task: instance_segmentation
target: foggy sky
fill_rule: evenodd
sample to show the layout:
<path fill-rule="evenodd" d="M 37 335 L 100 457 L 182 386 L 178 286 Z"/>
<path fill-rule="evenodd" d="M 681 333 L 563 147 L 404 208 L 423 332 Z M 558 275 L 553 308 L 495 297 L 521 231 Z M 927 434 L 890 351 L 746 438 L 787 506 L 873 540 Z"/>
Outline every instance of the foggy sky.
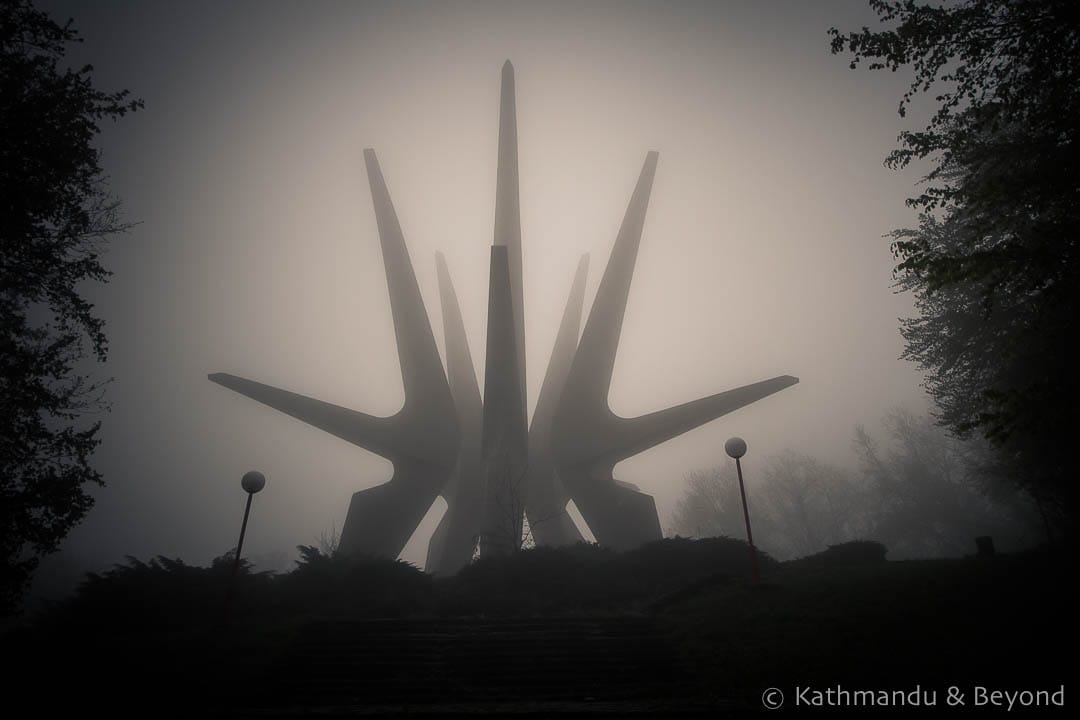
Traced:
<path fill-rule="evenodd" d="M 95 493 L 97 505 L 64 545 L 67 562 L 90 567 L 160 553 L 201 564 L 235 545 L 244 498 L 238 479 L 253 467 L 267 474 L 267 489 L 255 498 L 245 551 L 255 557 L 286 553 L 343 524 L 350 494 L 388 480 L 392 466 L 379 457 L 206 381 L 207 372 L 232 373 L 377 415 L 396 413 L 403 398 L 378 237 L 362 159 L 363 147 L 376 149 L 400 219 L 440 349 L 443 343 L 433 253 L 444 250 L 460 299 L 472 352 L 482 378 L 489 247 L 493 229 L 500 67 L 509 58 L 516 70 L 529 405 L 536 399 L 578 256 L 592 253 L 586 302 L 590 304 L 647 150 L 661 153 L 615 369 L 610 403 L 617 414 L 634 415 L 777 375 L 796 374 L 802 383 L 618 465 L 614 474 L 655 496 L 664 526 L 689 472 L 725 461 L 723 441 L 737 433 L 750 444 L 744 466 L 751 486 L 760 461 L 789 447 L 840 464 L 848 461 L 854 424 L 874 425 L 894 405 L 925 409 L 917 368 L 902 360 L 897 318 L 910 314 L 910 298 L 893 294 L 887 231 L 915 223 L 904 203 L 918 177 L 881 167 L 900 129 L 918 124 L 896 117 L 904 76 L 849 71 L 846 58 L 829 55 L 826 31 L 877 22 L 862 2 L 248 3 L 42 2 L 57 20 L 72 16 L 86 41 L 72 60 L 93 62 L 99 88 L 130 88 L 147 106 L 100 135 L 110 186 L 137 227 L 114 240 L 105 262 L 115 277 L 88 292 L 108 325 L 112 403 L 95 462 L 109 484 Z M 419 564 L 437 516 L 430 516 L 402 556 Z"/>

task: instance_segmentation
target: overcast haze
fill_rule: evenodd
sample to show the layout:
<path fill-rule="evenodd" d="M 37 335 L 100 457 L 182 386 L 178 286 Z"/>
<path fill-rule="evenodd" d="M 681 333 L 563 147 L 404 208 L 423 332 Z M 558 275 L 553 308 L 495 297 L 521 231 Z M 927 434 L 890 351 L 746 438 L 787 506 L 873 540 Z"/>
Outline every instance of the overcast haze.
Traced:
<path fill-rule="evenodd" d="M 392 466 L 379 457 L 207 381 L 207 372 L 228 372 L 378 415 L 394 414 L 403 399 L 384 273 L 361 150 L 376 149 L 402 225 L 438 343 L 443 343 L 433 254 L 442 249 L 458 290 L 472 352 L 482 374 L 489 248 L 493 230 L 500 68 L 510 58 L 516 71 L 529 403 L 534 405 L 578 256 L 592 254 L 586 303 L 591 301 L 647 150 L 661 153 L 610 394 L 615 413 L 635 415 L 777 375 L 796 375 L 801 383 L 618 465 L 614 474 L 654 496 L 664 526 L 691 470 L 724 462 L 722 443 L 735 433 L 747 439 L 749 481 L 762 459 L 790 447 L 839 464 L 848 462 L 854 424 L 875 425 L 892 406 L 926 409 L 917 368 L 902 360 L 897 318 L 910 313 L 910 298 L 893 294 L 887 232 L 915 221 L 903 203 L 917 177 L 881 167 L 904 121 L 895 114 L 906 76 L 848 71 L 846 58 L 829 55 L 826 30 L 876 22 L 863 2 L 676 3 L 253 3 L 41 2 L 58 20 L 72 16 L 86 41 L 73 60 L 93 62 L 101 89 L 130 88 L 147 108 L 105 129 L 100 139 L 112 188 L 137 228 L 113 241 L 107 259 L 112 282 L 89 290 L 107 324 L 111 357 L 101 373 L 115 377 L 96 464 L 108 482 L 91 513 L 65 543 L 67 558 L 86 567 L 160 553 L 201 564 L 234 546 L 244 502 L 239 477 L 253 467 L 267 474 L 268 487 L 255 501 L 244 552 L 267 559 L 342 526 L 351 493 L 388 480 Z M 404 551 L 403 558 L 421 564 L 436 517 L 430 516 Z"/>

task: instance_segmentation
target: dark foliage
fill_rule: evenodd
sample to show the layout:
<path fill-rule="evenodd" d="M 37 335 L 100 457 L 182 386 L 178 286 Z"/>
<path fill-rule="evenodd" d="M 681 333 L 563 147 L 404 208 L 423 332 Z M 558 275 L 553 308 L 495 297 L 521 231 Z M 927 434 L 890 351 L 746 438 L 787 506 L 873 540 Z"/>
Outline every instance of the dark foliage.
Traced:
<path fill-rule="evenodd" d="M 728 538 L 689 539 L 673 538 L 653 542 L 622 554 L 586 542 L 564 548 L 537 548 L 506 557 L 497 557 L 475 562 L 446 583 L 445 602 L 448 611 L 519 615 L 643 610 L 662 597 L 685 586 L 719 574 L 742 578 L 750 575 L 749 547 L 744 541 Z M 777 563 L 759 550 L 759 563 L 763 572 L 769 572 Z"/>
<path fill-rule="evenodd" d="M 480 559 L 462 569 L 456 576 L 445 581 L 444 590 L 448 611 L 454 614 L 517 614 L 526 615 L 556 612 L 579 612 L 587 608 L 593 610 L 610 610 L 623 604 L 632 596 L 630 579 L 622 576 L 616 569 L 620 556 L 613 551 L 593 544 L 580 543 L 566 548 L 535 548 L 508 555 Z"/>
<path fill-rule="evenodd" d="M 432 605 L 432 578 L 407 562 L 367 556 L 346 556 L 336 553 L 328 555 L 311 546 L 297 546 L 301 556 L 294 571 L 275 578 L 273 602 L 277 605 L 276 611 L 325 618 L 358 617 L 397 617 L 422 612 Z"/>
<path fill-rule="evenodd" d="M 0 382 L 0 614 L 14 611 L 40 556 L 55 551 L 60 540 L 87 512 L 93 502 L 83 486 L 102 483 L 102 476 L 90 466 L 90 456 L 98 444 L 99 422 L 85 422 L 86 415 L 103 409 L 102 385 L 79 368 L 84 359 L 105 360 L 107 346 L 103 323 L 79 292 L 85 281 L 104 282 L 109 275 L 98 258 L 105 238 L 123 228 L 116 203 L 105 191 L 99 151 L 92 146 L 100 121 L 116 119 L 142 105 L 124 92 L 106 93 L 93 87 L 90 65 L 74 70 L 63 68 L 64 53 L 79 39 L 70 23 L 60 26 L 26 0 L 0 2 L 0 199 Z"/>
<path fill-rule="evenodd" d="M 214 559 L 210 567 L 190 566 L 180 560 L 159 556 L 144 562 L 129 556 L 126 563 L 101 574 L 90 573 L 69 600 L 54 606 L 44 617 L 45 625 L 58 632 L 77 632 L 81 634 L 107 634 L 172 633 L 219 626 L 224 622 L 224 602 L 233 571 L 234 556 L 230 553 Z M 266 613 L 259 599 L 267 597 L 271 579 L 270 573 L 252 573 L 250 564 L 242 560 L 238 575 L 233 613 L 242 617 L 254 611 Z"/>
<path fill-rule="evenodd" d="M 751 574 L 750 546 L 743 540 L 726 537 L 694 539 L 675 537 L 652 542 L 624 554 L 621 559 L 622 570 L 628 577 L 632 577 L 643 595 L 651 599 L 713 575 L 724 574 L 736 577 L 745 577 Z M 774 570 L 778 564 L 772 557 L 758 549 L 757 560 L 760 572 L 766 574 Z"/>
<path fill-rule="evenodd" d="M 564 548 L 537 548 L 476 561 L 451 578 L 433 578 L 405 561 L 363 556 L 326 555 L 316 547 L 300 546 L 296 570 L 285 574 L 253 573 L 247 562 L 241 562 L 232 611 L 232 624 L 248 627 L 294 625 L 315 620 L 347 620 L 442 615 L 531 615 L 642 610 L 659 598 L 717 574 L 736 578 L 749 577 L 749 550 L 745 541 L 723 538 L 696 540 L 673 538 L 650 543 L 634 551 L 618 553 L 587 542 Z M 190 566 L 177 559 L 158 557 L 146 562 L 133 558 L 103 574 L 90 574 L 70 599 L 52 607 L 39 621 L 39 626 L 59 632 L 126 634 L 183 632 L 201 628 L 218 629 L 224 625 L 224 608 L 233 566 L 233 554 L 225 554 L 206 567 Z M 774 572 L 778 563 L 759 550 L 759 564 L 763 573 Z"/>
<path fill-rule="evenodd" d="M 784 564 L 785 571 L 805 572 L 810 576 L 830 577 L 836 571 L 871 569 L 885 564 L 890 550 L 884 543 L 874 540 L 859 539 L 828 546 L 825 550 L 790 561 Z M 906 559 L 899 562 L 907 562 Z"/>
<path fill-rule="evenodd" d="M 868 540 L 855 540 L 847 542 L 828 546 L 828 548 L 812 558 L 819 558 L 824 567 L 837 567 L 880 564 L 886 561 L 887 548 L 880 542 Z"/>
<path fill-rule="evenodd" d="M 1063 670 L 1049 655 L 1032 667 L 1029 642 L 1068 621 L 1073 594 L 1063 586 L 1064 555 L 1041 552 L 976 560 L 882 562 L 885 547 L 873 542 L 844 543 L 810 558 L 778 564 L 763 556 L 764 583 L 746 583 L 746 543 L 720 538 L 703 542 L 674 538 L 620 554 L 592 545 L 526 551 L 472 564 L 456 577 L 433 580 L 408 564 L 382 559 L 333 557 L 303 546 L 297 570 L 285 575 L 254 574 L 243 566 L 232 625 L 223 624 L 221 613 L 233 556 L 227 554 L 205 569 L 161 557 L 146 563 L 134 560 L 86 581 L 73 598 L 25 629 L 4 636 L 5 650 L 25 660 L 13 672 L 12 699 L 23 689 L 41 711 L 62 705 L 81 710 L 102 702 L 114 713 L 159 708 L 163 691 L 171 697 L 160 713 L 191 717 L 230 703 L 274 709 L 276 684 L 288 685 L 294 671 L 303 675 L 295 690 L 312 693 L 355 672 L 385 677 L 396 693 L 421 677 L 436 650 L 482 665 L 460 668 L 457 677 L 472 677 L 497 662 L 521 663 L 505 675 L 520 680 L 530 673 L 528 649 L 499 646 L 497 658 L 471 656 L 494 634 L 544 626 L 552 632 L 570 633 L 628 619 L 656 622 L 672 631 L 685 667 L 702 674 L 716 697 L 753 706 L 769 683 L 928 685 L 968 682 L 1007 682 L 1010 678 L 1056 686 Z M 65 692 L 42 697 L 32 682 L 43 667 L 64 680 Z M 387 656 L 384 642 L 407 643 Z M 438 691 L 418 702 L 441 702 Z M 440 646 L 450 636 L 453 648 Z"/>
<path fill-rule="evenodd" d="M 1080 6 L 1071 0 L 969 0 L 937 6 L 901 1 L 872 0 L 870 4 L 889 28 L 845 33 L 831 29 L 833 53 L 850 52 L 853 69 L 867 59 L 872 70 L 911 67 L 915 76 L 899 107 L 903 116 L 915 95 L 935 89 L 936 110 L 924 130 L 903 132 L 885 164 L 899 169 L 919 160 L 932 165 L 919 194 L 907 202 L 921 212 L 919 227 L 893 232 L 897 287 L 914 294 L 918 316 L 902 323 L 907 356 L 928 371 L 926 385 L 938 404 L 941 422 L 961 436 L 977 431 L 995 443 L 1013 480 L 1062 507 L 1066 518 L 1075 513 L 1076 484 L 1071 475 L 1071 442 L 1078 428 L 1075 411 L 1080 389 L 1071 360 L 1077 354 L 1080 295 Z"/>
<path fill-rule="evenodd" d="M 269 573 L 252 573 L 248 562 L 241 562 L 228 624 L 225 609 L 235 558 L 232 552 L 215 559 L 209 567 L 191 566 L 180 560 L 160 556 L 145 562 L 129 556 L 127 563 L 100 574 L 89 574 L 72 597 L 45 610 L 31 623 L 24 623 L 4 637 L 5 650 L 19 659 L 8 699 L 17 706 L 31 702 L 45 714 L 99 707 L 97 699 L 104 699 L 109 716 L 142 716 L 151 705 L 155 715 L 170 717 L 191 703 L 204 703 L 259 669 L 268 645 L 280 644 L 280 636 L 289 629 L 266 603 L 272 596 L 272 578 Z M 49 667 L 49 678 L 62 678 L 62 692 L 29 694 L 31 689 L 41 687 L 43 667 Z"/>
<path fill-rule="evenodd" d="M 967 706 L 953 710 L 987 713 L 990 707 L 973 708 L 971 690 L 975 685 L 1057 690 L 1069 679 L 1069 667 L 1052 648 L 1055 642 L 1065 643 L 1076 634 L 1076 591 L 1063 571 L 1068 565 L 1067 556 L 1042 549 L 1011 556 L 870 563 L 824 568 L 801 560 L 785 563 L 764 585 L 720 584 L 665 608 L 662 615 L 684 649 L 689 664 L 736 709 L 760 714 L 762 689 L 769 687 L 783 688 L 789 704 L 793 699 L 786 688 L 873 688 L 937 690 L 937 707 L 946 706 L 946 689 L 953 685 L 965 690 Z M 826 707 L 819 715 L 916 717 L 928 708 Z"/>
<path fill-rule="evenodd" d="M 407 562 L 365 556 L 355 557 L 322 554 L 316 547 L 297 546 L 301 556 L 294 571 L 278 575 L 268 572 L 252 572 L 250 563 L 242 559 L 237 575 L 229 619 L 231 626 L 262 627 L 278 623 L 294 624 L 312 619 L 395 617 L 422 612 L 434 602 L 431 577 Z M 52 632 L 127 634 L 220 630 L 226 623 L 226 600 L 232 580 L 235 556 L 231 551 L 215 559 L 209 567 L 191 566 L 180 560 L 160 556 L 145 562 L 133 557 L 103 574 L 89 574 L 70 599 L 50 607 L 38 622 Z"/>

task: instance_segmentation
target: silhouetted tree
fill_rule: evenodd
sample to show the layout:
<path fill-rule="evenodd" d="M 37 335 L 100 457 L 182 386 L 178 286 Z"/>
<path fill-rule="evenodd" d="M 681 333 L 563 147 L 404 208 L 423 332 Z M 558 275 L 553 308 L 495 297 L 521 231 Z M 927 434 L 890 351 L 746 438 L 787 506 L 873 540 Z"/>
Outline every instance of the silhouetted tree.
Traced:
<path fill-rule="evenodd" d="M 864 488 L 844 470 L 804 454 L 786 451 L 766 459 L 756 471 L 746 473 L 748 503 L 756 546 L 779 558 L 790 559 L 821 551 L 829 544 L 861 537 L 868 526 Z M 739 539 L 746 538 L 745 521 L 734 463 L 727 463 L 712 469 L 692 472 L 688 478 L 685 494 L 677 502 L 668 531 L 673 534 L 695 537 L 721 536 Z"/>
<path fill-rule="evenodd" d="M 324 531 L 319 535 L 318 542 L 318 548 L 321 554 L 332 558 L 338 551 L 340 544 L 340 533 L 337 528 L 336 524 L 332 524 L 330 531 Z"/>
<path fill-rule="evenodd" d="M 102 322 L 79 292 L 86 281 L 104 282 L 108 275 L 98 256 L 106 237 L 127 227 L 120 220 L 117 201 L 107 194 L 98 150 L 92 145 L 101 120 L 118 118 L 142 105 L 125 91 L 108 94 L 93 87 L 90 65 L 74 70 L 62 66 L 68 46 L 80 41 L 70 22 L 60 26 L 26 0 L 6 0 L 0 4 L 0 232 L 0 563 L 0 613 L 13 611 L 40 557 L 55 550 L 67 531 L 85 515 L 93 501 L 83 488 L 88 483 L 102 484 L 102 476 L 90 466 L 90 456 L 98 444 L 99 422 L 83 422 L 87 413 L 103 410 L 102 385 L 86 373 L 84 359 L 104 360 L 107 347 Z"/>
<path fill-rule="evenodd" d="M 777 549 L 777 554 L 784 557 L 799 557 L 822 551 L 829 545 L 864 537 L 869 528 L 866 487 L 843 469 L 810 456 L 789 450 L 769 459 L 765 464 L 762 484 L 755 492 L 757 511 L 755 518 L 761 515 L 767 516 L 769 537 L 755 531 L 755 538 Z"/>
<path fill-rule="evenodd" d="M 302 612 L 329 617 L 381 617 L 398 616 L 416 611 L 432 601 L 432 578 L 408 562 L 358 553 L 343 553 L 324 554 L 317 546 L 297 546 L 300 556 L 293 571 L 275 577 L 273 600 L 263 597 L 264 604 L 276 603 L 287 615 Z"/>
<path fill-rule="evenodd" d="M 884 543 L 895 558 L 967 555 L 974 551 L 973 537 L 991 534 L 1011 547 L 1033 544 L 1036 538 L 1033 512 L 1014 487 L 996 488 L 996 492 L 987 492 L 994 480 L 986 476 L 986 447 L 977 440 L 965 442 L 949 435 L 929 417 L 917 417 L 901 408 L 888 414 L 884 422 L 885 440 L 879 444 L 861 425 L 855 429 L 854 442 L 860 465 L 859 471 L 868 487 L 869 536 Z"/>
<path fill-rule="evenodd" d="M 735 468 L 733 462 L 708 469 L 692 471 L 686 478 L 686 488 L 683 495 L 676 503 L 668 529 L 669 535 L 700 538 L 718 536 L 745 537 L 745 529 Z"/>
<path fill-rule="evenodd" d="M 1004 548 L 1017 549 L 1037 542 L 1037 514 L 1023 492 L 1005 478 L 998 458 L 980 438 L 963 441 L 949 435 L 929 417 L 918 417 L 900 408 L 885 417 L 881 443 L 861 426 L 855 429 L 854 447 L 860 463 L 853 471 L 789 450 L 764 459 L 759 469 L 746 473 L 747 494 L 756 545 L 779 559 L 792 559 L 822 552 L 829 546 L 859 540 L 881 540 L 896 558 L 965 555 L 974 551 L 973 537 L 986 534 L 996 537 Z M 733 463 L 690 474 L 684 496 L 677 501 L 667 532 L 687 536 L 746 537 L 741 502 Z"/>
<path fill-rule="evenodd" d="M 870 69 L 912 68 L 914 77 L 898 108 L 903 117 L 915 96 L 936 87 L 936 110 L 923 130 L 901 132 L 898 147 L 886 159 L 886 166 L 901 169 L 916 160 L 930 163 L 921 193 L 906 202 L 921 213 L 918 228 L 893 232 L 897 286 L 914 294 L 918 316 L 902 323 L 907 358 L 917 361 L 928 373 L 926 384 L 940 410 L 940 422 L 962 437 L 976 431 L 993 442 L 1014 472 L 1014 480 L 1064 507 L 1066 517 L 1075 516 L 1077 489 L 1072 473 L 1071 444 L 1077 433 L 1078 377 L 1073 365 L 1080 329 L 1080 92 L 1080 6 L 1072 0 L 966 0 L 937 7 L 903 1 L 870 0 L 886 29 L 845 33 L 830 29 L 832 53 L 850 52 L 852 69 L 868 59 Z"/>
<path fill-rule="evenodd" d="M 522 550 L 524 535 L 525 487 L 527 467 L 514 465 L 507 453 L 501 453 L 488 460 L 485 476 L 486 507 L 481 530 L 474 555 L 480 557 L 512 554 Z"/>

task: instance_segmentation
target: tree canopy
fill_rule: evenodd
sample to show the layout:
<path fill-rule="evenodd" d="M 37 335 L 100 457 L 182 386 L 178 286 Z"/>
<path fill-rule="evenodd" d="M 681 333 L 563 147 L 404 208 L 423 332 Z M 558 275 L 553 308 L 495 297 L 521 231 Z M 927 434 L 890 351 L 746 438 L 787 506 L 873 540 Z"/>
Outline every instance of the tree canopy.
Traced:
<path fill-rule="evenodd" d="M 1056 501 L 1068 518 L 1076 513 L 1076 487 L 1070 476 L 1072 438 L 1076 436 L 1077 379 L 1070 362 L 1077 348 L 1077 312 L 1080 289 L 1080 147 L 1080 6 L 1070 0 L 967 0 L 938 6 L 902 1 L 870 0 L 885 29 L 848 32 L 830 29 L 832 53 L 850 53 L 850 66 L 893 71 L 909 67 L 914 77 L 899 104 L 899 114 L 906 117 L 916 96 L 930 92 L 936 107 L 922 129 L 902 131 L 885 164 L 900 169 L 916 162 L 930 166 L 918 193 L 906 203 L 920 213 L 917 227 L 892 232 L 897 288 L 913 293 L 917 315 L 902 322 L 906 358 L 917 361 L 927 373 L 926 386 L 938 405 L 940 422 L 961 437 L 976 432 L 993 441 L 1018 482 L 1043 499 Z"/>
<path fill-rule="evenodd" d="M 81 292 L 85 282 L 105 282 L 109 274 L 99 259 L 106 237 L 127 227 L 120 220 L 118 202 L 107 193 L 99 150 L 93 145 L 100 121 L 115 119 L 142 106 L 125 91 L 108 93 L 93 87 L 91 65 L 73 69 L 64 66 L 65 52 L 80 40 L 70 21 L 60 26 L 26 0 L 0 3 L 0 179 L 3 212 L 0 216 L 0 529 L 0 612 L 14 609 L 40 556 L 56 550 L 61 539 L 88 511 L 93 501 L 84 488 L 89 483 L 102 484 L 102 478 L 89 461 L 99 442 L 99 423 L 86 416 L 104 409 L 103 382 L 94 380 L 84 360 L 105 360 L 107 347 L 103 324 Z"/>

